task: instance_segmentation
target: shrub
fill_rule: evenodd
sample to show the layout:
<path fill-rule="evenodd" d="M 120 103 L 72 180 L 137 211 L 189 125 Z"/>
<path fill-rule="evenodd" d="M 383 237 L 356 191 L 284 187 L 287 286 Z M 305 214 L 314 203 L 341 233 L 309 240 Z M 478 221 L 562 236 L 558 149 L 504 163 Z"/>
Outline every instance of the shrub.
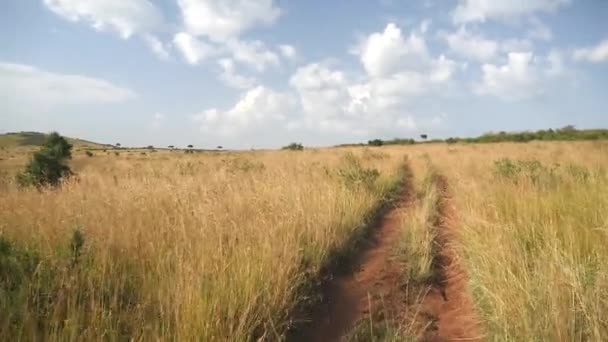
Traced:
<path fill-rule="evenodd" d="M 85 154 L 89 157 L 93 157 L 94 155 L 92 152 L 87 150 L 86 152 L 85 150 Z"/>
<path fill-rule="evenodd" d="M 295 142 L 283 147 L 282 149 L 287 150 L 293 150 L 300 151 L 304 149 L 303 145 L 300 143 L 295 143 Z"/>
<path fill-rule="evenodd" d="M 20 185 L 25 186 L 33 185 L 37 187 L 48 186 L 57 186 L 62 180 L 67 178 L 73 174 L 69 167 L 66 164 L 67 160 L 71 158 L 71 153 L 72 145 L 67 142 L 67 140 L 54 131 L 49 136 L 39 151 L 35 153 L 23 172 L 17 176 L 17 180 Z"/>
<path fill-rule="evenodd" d="M 346 186 L 355 187 L 362 185 L 368 189 L 373 190 L 376 180 L 380 175 L 377 169 L 373 168 L 364 168 L 361 164 L 360 159 L 350 152 L 343 157 L 343 166 L 338 170 L 338 174 Z"/>
<path fill-rule="evenodd" d="M 383 145 L 383 141 L 380 139 L 373 139 L 375 140 L 370 140 L 368 141 L 368 145 L 373 146 L 381 146 Z"/>

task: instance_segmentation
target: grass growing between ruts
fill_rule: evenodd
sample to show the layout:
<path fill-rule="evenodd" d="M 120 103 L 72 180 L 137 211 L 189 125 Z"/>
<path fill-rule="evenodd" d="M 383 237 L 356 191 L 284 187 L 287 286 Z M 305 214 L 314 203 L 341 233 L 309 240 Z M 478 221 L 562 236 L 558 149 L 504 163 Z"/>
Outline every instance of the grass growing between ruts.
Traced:
<path fill-rule="evenodd" d="M 459 220 L 459 247 L 470 275 L 470 284 L 487 339 L 495 341 L 516 340 L 551 340 L 570 341 L 601 340 L 608 336 L 608 322 L 604 314 L 608 309 L 608 272 L 604 266 L 608 261 L 608 188 L 608 147 L 601 143 L 539 143 L 523 145 L 510 144 L 475 146 L 431 147 L 418 151 L 431 155 L 432 159 L 449 178 Z"/>

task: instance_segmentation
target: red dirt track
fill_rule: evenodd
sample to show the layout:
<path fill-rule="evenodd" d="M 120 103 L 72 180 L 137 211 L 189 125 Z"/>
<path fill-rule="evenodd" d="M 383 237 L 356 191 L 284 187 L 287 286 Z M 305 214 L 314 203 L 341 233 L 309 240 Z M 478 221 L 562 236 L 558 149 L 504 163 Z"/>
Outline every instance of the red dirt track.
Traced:
<path fill-rule="evenodd" d="M 352 262 L 351 272 L 335 275 L 326 285 L 324 291 L 325 302 L 313 312 L 312 321 L 307 329 L 298 336 L 297 341 L 338 341 L 354 327 L 358 320 L 375 311 L 382 300 L 386 303 L 392 295 L 397 294 L 400 274 L 400 270 L 392 267 L 389 258 L 393 244 L 398 239 L 399 225 L 398 209 L 408 206 L 412 198 L 412 191 L 411 176 L 408 175 L 404 182 L 403 190 L 398 199 L 388 211 L 377 222 L 373 229 L 372 236 Z M 375 294 L 380 296 L 371 296 Z"/>
<path fill-rule="evenodd" d="M 454 209 L 447 191 L 448 186 L 446 178 L 437 177 L 436 184 L 440 193 L 438 205 L 438 217 L 434 224 L 437 231 L 435 245 L 433 269 L 436 276 L 432 283 L 414 284 L 403 284 L 403 275 L 406 270 L 405 265 L 391 258 L 393 248 L 400 238 L 400 210 L 406 210 L 414 202 L 413 187 L 410 174 L 405 180 L 404 188 L 398 200 L 377 222 L 372 228 L 372 236 L 350 263 L 350 272 L 335 274 L 323 285 L 323 302 L 315 307 L 309 316 L 311 321 L 290 340 L 319 342 L 339 341 L 351 331 L 359 320 L 370 317 L 375 321 L 390 319 L 407 324 L 413 319 L 422 327 L 419 338 L 423 341 L 481 341 L 482 337 L 472 301 L 467 286 L 468 277 L 459 259 L 453 244 L 456 238 Z M 413 303 L 407 300 L 408 296 L 406 286 L 427 295 Z"/>
<path fill-rule="evenodd" d="M 450 197 L 446 178 L 439 175 L 435 181 L 439 192 L 438 215 L 434 225 L 436 229 L 436 251 L 433 266 L 438 277 L 421 304 L 422 311 L 429 320 L 429 324 L 423 337 L 423 341 L 483 341 L 479 322 L 475 313 L 474 306 L 471 295 L 468 290 L 468 275 L 459 258 L 455 245 L 457 239 L 455 210 Z"/>

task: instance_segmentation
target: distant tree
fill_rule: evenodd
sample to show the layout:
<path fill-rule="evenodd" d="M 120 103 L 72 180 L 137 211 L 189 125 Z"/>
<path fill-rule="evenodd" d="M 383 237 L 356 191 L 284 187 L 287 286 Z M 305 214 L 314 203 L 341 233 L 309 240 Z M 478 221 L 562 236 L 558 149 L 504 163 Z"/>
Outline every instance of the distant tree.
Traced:
<path fill-rule="evenodd" d="M 150 149 L 154 149 L 154 146 L 153 145 L 149 145 L 145 148 Z"/>
<path fill-rule="evenodd" d="M 194 145 L 191 144 L 187 145 L 187 148 L 193 148 L 193 146 Z"/>
<path fill-rule="evenodd" d="M 174 149 L 174 145 L 168 145 L 169 150 L 170 149 Z"/>
<path fill-rule="evenodd" d="M 282 149 L 287 150 L 291 150 L 300 151 L 304 149 L 303 145 L 300 143 L 295 143 L 295 142 L 283 147 Z"/>
<path fill-rule="evenodd" d="M 220 144 L 219 146 L 218 144 L 217 149 L 223 149 L 223 148 Z"/>
<path fill-rule="evenodd" d="M 368 143 L 369 145 L 374 146 L 382 146 L 384 144 L 383 140 L 379 139 L 375 139 L 373 140 L 369 140 Z"/>
<path fill-rule="evenodd" d="M 571 132 L 576 131 L 576 130 L 575 126 L 571 125 L 567 125 L 565 126 L 558 131 L 565 132 Z"/>
<path fill-rule="evenodd" d="M 115 146 L 119 148 L 121 147 L 121 144 L 120 143 L 116 143 Z"/>
<path fill-rule="evenodd" d="M 47 138 L 41 147 L 40 150 L 33 154 L 32 158 L 22 173 L 18 175 L 17 180 L 21 186 L 33 185 L 37 187 L 46 186 L 56 186 L 60 184 L 61 180 L 67 178 L 73 174 L 67 164 L 67 160 L 71 158 L 71 151 L 73 146 L 63 137 L 54 131 Z"/>

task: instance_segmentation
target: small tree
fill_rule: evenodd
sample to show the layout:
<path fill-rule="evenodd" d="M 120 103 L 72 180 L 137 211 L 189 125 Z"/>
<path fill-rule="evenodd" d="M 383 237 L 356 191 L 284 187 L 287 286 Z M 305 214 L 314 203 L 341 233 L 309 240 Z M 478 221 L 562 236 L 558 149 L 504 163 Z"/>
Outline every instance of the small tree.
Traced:
<path fill-rule="evenodd" d="M 35 152 L 23 172 L 19 174 L 17 179 L 19 184 L 23 186 L 33 185 L 37 187 L 48 186 L 58 186 L 62 179 L 67 178 L 73 174 L 69 167 L 66 164 L 67 160 L 71 158 L 72 145 L 68 143 L 66 139 L 54 131 L 49 135 L 39 151 Z"/>
<path fill-rule="evenodd" d="M 295 143 L 295 142 L 283 147 L 282 149 L 289 150 L 293 150 L 300 151 L 304 149 L 303 145 L 300 143 Z"/>
<path fill-rule="evenodd" d="M 219 150 L 223 149 L 223 146 L 219 145 L 218 144 L 217 149 L 221 149 Z"/>
<path fill-rule="evenodd" d="M 428 135 L 426 134 L 422 134 L 420 135 L 421 139 L 426 140 L 428 137 Z"/>
<path fill-rule="evenodd" d="M 115 145 L 118 149 L 119 147 L 120 149 L 121 145 L 120 143 L 116 143 Z"/>
<path fill-rule="evenodd" d="M 372 146 L 381 146 L 383 145 L 383 141 L 380 139 L 376 139 L 368 141 L 368 144 Z"/>

